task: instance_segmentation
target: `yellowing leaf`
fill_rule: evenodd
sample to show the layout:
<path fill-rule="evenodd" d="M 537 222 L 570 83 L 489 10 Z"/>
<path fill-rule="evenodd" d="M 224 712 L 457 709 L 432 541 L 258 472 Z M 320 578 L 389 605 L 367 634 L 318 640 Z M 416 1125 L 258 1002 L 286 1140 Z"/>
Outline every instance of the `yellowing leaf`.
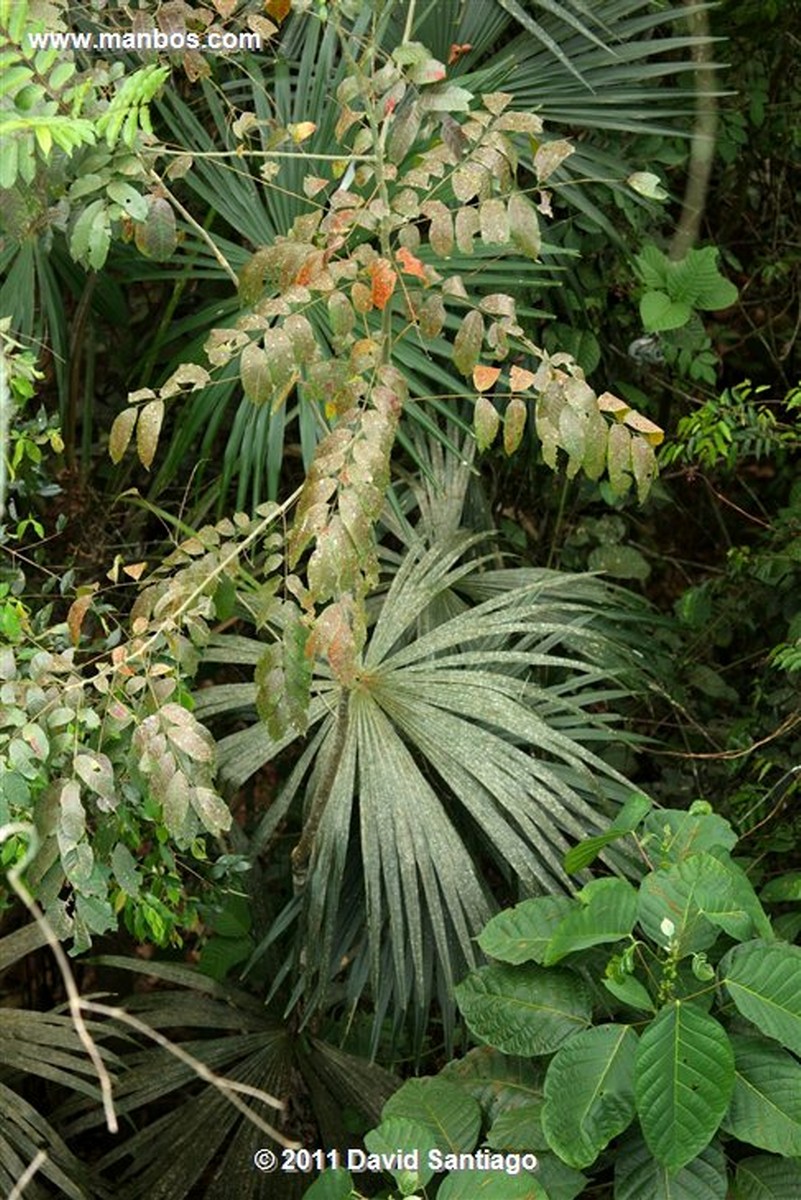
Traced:
<path fill-rule="evenodd" d="M 138 410 L 134 407 L 128 407 L 120 412 L 114 419 L 109 436 L 109 453 L 113 463 L 116 464 L 120 462 L 130 442 L 138 414 Z"/>
<path fill-rule="evenodd" d="M 501 373 L 500 368 L 492 367 L 484 365 L 478 365 L 474 368 L 473 375 L 473 384 L 477 391 L 484 392 L 488 390 L 494 385 Z"/>
<path fill-rule="evenodd" d="M 91 592 L 80 596 L 73 602 L 68 611 L 66 622 L 73 646 L 77 646 L 80 639 L 81 628 L 86 614 L 93 602 L 93 592 L 97 585 L 95 584 Z"/>
<path fill-rule="evenodd" d="M 327 186 L 329 181 L 321 177 L 309 176 L 305 176 L 302 185 L 304 193 L 308 198 L 312 198 Z"/>
<path fill-rule="evenodd" d="M 308 139 L 315 131 L 317 127 L 315 123 L 308 121 L 287 125 L 287 131 L 295 144 L 299 144 Z"/>
<path fill-rule="evenodd" d="M 660 427 L 643 415 L 631 409 L 624 417 L 624 424 L 635 430 L 653 447 L 660 445 L 664 439 L 664 432 Z"/>
<path fill-rule="evenodd" d="M 491 400 L 481 394 L 477 399 L 474 411 L 474 427 L 477 446 L 480 452 L 486 449 L 494 442 L 500 423 L 500 415 Z"/>
<path fill-rule="evenodd" d="M 520 192 L 512 192 L 508 202 L 508 218 L 512 241 L 530 258 L 535 260 L 539 257 L 541 246 L 541 238 L 538 218 L 536 210 L 529 200 Z"/>
<path fill-rule="evenodd" d="M 564 139 L 541 144 L 534 155 L 534 165 L 539 184 L 544 182 L 563 161 L 575 152 L 572 144 Z"/>
<path fill-rule="evenodd" d="M 123 572 L 131 578 L 137 581 L 140 579 L 147 566 L 146 560 L 141 562 L 135 563 L 123 566 Z"/>
<path fill-rule="evenodd" d="M 598 396 L 598 407 L 601 412 L 608 413 L 613 416 L 615 420 L 622 421 L 631 410 L 630 406 L 624 401 L 610 392 L 605 392 Z"/>
<path fill-rule="evenodd" d="M 453 363 L 463 376 L 470 376 L 477 365 L 484 335 L 484 322 L 479 311 L 474 310 L 467 313 L 454 339 L 453 350 Z"/>
<path fill-rule="evenodd" d="M 158 400 L 153 400 L 146 403 L 140 412 L 136 429 L 137 451 L 143 466 L 149 470 L 154 458 L 157 446 L 165 409 L 164 401 Z"/>
<path fill-rule="evenodd" d="M 359 314 L 364 314 L 370 311 L 374 307 L 371 290 L 362 281 L 357 281 L 352 285 L 351 292 L 351 296 L 353 307 Z"/>
<path fill-rule="evenodd" d="M 509 402 L 505 413 L 503 435 L 504 450 L 507 455 L 511 455 L 520 445 L 527 417 L 527 408 L 525 402 L 517 396 L 513 396 Z"/>
<path fill-rule="evenodd" d="M 510 369 L 510 391 L 517 392 L 525 391 L 533 385 L 536 377 L 534 373 L 518 366 L 512 365 Z"/>

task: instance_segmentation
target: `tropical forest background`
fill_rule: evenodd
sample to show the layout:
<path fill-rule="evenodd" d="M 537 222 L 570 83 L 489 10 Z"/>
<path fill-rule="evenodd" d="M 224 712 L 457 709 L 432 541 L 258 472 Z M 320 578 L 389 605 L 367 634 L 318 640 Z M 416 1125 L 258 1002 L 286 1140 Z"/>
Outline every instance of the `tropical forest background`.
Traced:
<path fill-rule="evenodd" d="M 132 0 L 0 0 L 0 1191 L 11 1197 L 347 1198 L 794 1200 L 801 1194 L 801 476 L 801 12 L 796 0 Z M 347 1149 L 375 1156 L 370 1171 L 349 1171 Z M 486 1171 L 446 1157 L 482 1151 Z M 392 1160 L 398 1149 L 420 1151 L 417 1166 Z"/>

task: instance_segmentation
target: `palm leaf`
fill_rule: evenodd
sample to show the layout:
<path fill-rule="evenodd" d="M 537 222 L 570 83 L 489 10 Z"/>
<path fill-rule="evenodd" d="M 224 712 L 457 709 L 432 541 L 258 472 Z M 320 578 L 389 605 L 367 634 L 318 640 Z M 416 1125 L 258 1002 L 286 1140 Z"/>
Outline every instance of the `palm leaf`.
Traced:
<path fill-rule="evenodd" d="M 612 636 L 611 611 L 617 624 L 629 624 L 637 610 L 596 579 L 540 570 L 491 570 L 475 553 L 482 539 L 462 533 L 429 550 L 419 540 L 406 552 L 384 595 L 374 598 L 378 611 L 366 645 L 359 683 L 345 694 L 323 671 L 319 674 L 308 720 L 315 749 L 301 758 L 266 820 L 271 832 L 304 793 L 307 809 L 324 788 L 324 805 L 304 893 L 303 989 L 311 1010 L 321 1005 L 341 961 L 352 963 L 345 984 L 352 1004 L 367 985 L 377 1006 L 420 1022 L 435 994 L 447 996 L 462 973 L 476 962 L 473 939 L 494 907 L 484 880 L 488 859 L 513 890 L 528 892 L 570 888 L 560 861 L 571 842 L 601 831 L 607 816 L 626 793 L 626 784 L 592 748 L 611 739 L 610 717 L 597 713 L 627 693 L 609 672 L 632 660 L 622 638 Z M 223 776 L 234 787 L 290 744 L 290 736 L 275 742 L 258 723 L 220 740 L 219 759 Z M 255 686 L 238 684 L 202 689 L 197 698 L 198 716 L 255 707 Z M 234 645 L 240 661 L 259 659 L 261 643 L 239 637 Z M 224 636 L 209 652 L 210 661 L 232 661 Z M 254 840 L 258 847 L 270 836 L 262 829 Z"/>

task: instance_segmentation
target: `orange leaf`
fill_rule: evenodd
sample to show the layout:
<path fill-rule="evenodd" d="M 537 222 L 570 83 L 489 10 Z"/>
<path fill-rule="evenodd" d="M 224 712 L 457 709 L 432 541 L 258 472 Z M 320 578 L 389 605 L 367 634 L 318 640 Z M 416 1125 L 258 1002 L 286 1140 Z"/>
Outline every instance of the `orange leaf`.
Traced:
<path fill-rule="evenodd" d="M 291 0 L 266 0 L 264 7 L 269 16 L 275 20 L 280 24 L 285 18 L 291 10 Z"/>
<path fill-rule="evenodd" d="M 393 293 L 396 285 L 397 275 L 387 259 L 378 258 L 370 266 L 369 271 L 372 281 L 371 298 L 375 307 L 381 310 L 385 308 Z"/>
<path fill-rule="evenodd" d="M 472 378 L 474 386 L 476 390 L 483 393 L 494 385 L 501 373 L 500 368 L 485 366 L 487 365 L 477 365 L 474 369 Z"/>
<path fill-rule="evenodd" d="M 395 257 L 403 272 L 417 277 L 426 282 L 425 270 L 422 262 L 415 256 L 411 252 L 407 247 L 402 247 L 396 251 Z"/>
<path fill-rule="evenodd" d="M 510 367 L 510 391 L 515 392 L 524 391 L 531 387 L 535 380 L 535 376 L 532 372 L 514 365 Z"/>
<path fill-rule="evenodd" d="M 448 64 L 449 66 L 455 64 L 459 59 L 463 55 L 472 49 L 472 44 L 452 44 L 449 51 Z"/>
<path fill-rule="evenodd" d="M 69 609 L 66 622 L 73 646 L 77 646 L 80 639 L 82 623 L 93 601 L 93 592 L 79 596 L 72 604 Z M 93 590 L 97 587 L 95 583 Z"/>

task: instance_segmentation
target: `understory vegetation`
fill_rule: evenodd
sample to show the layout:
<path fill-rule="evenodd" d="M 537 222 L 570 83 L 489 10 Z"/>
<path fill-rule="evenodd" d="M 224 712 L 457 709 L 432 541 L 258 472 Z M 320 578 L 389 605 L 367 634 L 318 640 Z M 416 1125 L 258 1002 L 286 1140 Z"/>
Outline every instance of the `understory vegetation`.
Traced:
<path fill-rule="evenodd" d="M 652 0 L 208 0 L 75 5 L 62 0 L 0 0 L 0 1190 L 12 1197 L 301 1198 L 792 1200 L 801 1195 L 801 707 L 801 437 L 798 12 L 794 1 L 655 4 Z"/>

